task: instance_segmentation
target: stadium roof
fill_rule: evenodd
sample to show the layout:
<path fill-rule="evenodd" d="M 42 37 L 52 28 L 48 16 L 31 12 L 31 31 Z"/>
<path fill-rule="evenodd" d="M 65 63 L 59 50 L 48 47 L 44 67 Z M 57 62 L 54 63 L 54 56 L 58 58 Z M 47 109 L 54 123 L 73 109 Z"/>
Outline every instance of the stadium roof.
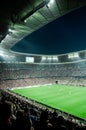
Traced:
<path fill-rule="evenodd" d="M 6 50 L 13 53 L 16 52 L 20 53 L 33 54 L 40 54 L 38 55 L 44 54 L 51 55 L 62 54 L 84 50 L 86 50 L 86 16 L 85 18 L 86 12 L 86 0 L 17 0 L 13 1 L 7 0 L 8 1 L 3 0 L 1 5 L 0 3 L 0 46 L 1 50 L 5 49 Z"/>

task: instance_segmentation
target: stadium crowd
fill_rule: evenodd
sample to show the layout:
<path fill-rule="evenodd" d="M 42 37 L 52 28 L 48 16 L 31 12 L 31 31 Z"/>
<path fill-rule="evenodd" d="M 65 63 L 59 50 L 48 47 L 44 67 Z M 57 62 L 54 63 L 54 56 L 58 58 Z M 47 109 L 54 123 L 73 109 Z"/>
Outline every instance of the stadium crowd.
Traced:
<path fill-rule="evenodd" d="M 65 115 L 64 113 L 57 111 L 59 110 L 53 109 L 38 103 L 30 99 L 28 100 L 24 97 L 15 94 L 11 92 L 10 91 L 11 88 L 18 87 L 40 85 L 54 83 L 57 81 L 61 84 L 73 85 L 84 86 L 86 85 L 86 81 L 85 79 L 86 75 L 86 71 L 85 62 L 81 62 L 78 64 L 79 63 L 65 64 L 37 64 L 17 63 L 7 63 L 9 64 L 4 63 L 0 63 L 0 111 L 0 130 L 15 130 L 13 129 L 20 130 L 18 129 L 25 130 L 61 130 L 59 129 L 66 130 L 85 130 L 86 128 L 86 123 L 83 119 L 83 121 L 73 118 L 69 115 Z"/>

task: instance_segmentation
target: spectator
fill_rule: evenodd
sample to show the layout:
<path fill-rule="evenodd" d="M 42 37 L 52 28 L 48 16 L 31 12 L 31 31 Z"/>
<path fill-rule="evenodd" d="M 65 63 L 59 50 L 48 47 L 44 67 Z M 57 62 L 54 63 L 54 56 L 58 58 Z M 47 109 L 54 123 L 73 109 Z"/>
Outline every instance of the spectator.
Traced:
<path fill-rule="evenodd" d="M 0 107 L 0 130 L 11 130 L 12 128 L 12 124 L 11 120 L 12 114 L 12 103 L 5 101 L 6 102 L 1 102 Z"/>
<path fill-rule="evenodd" d="M 28 109 L 26 108 L 23 110 L 25 111 L 19 110 L 16 115 L 16 119 L 14 125 L 13 129 L 14 127 L 14 130 L 31 130 L 32 128 L 32 123 L 29 117 L 28 113 Z"/>

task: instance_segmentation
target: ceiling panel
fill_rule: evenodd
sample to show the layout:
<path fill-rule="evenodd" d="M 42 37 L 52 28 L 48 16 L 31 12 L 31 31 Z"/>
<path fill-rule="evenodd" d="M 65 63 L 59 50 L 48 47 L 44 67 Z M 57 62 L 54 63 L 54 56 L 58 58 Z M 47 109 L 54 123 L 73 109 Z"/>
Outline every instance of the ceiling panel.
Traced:
<path fill-rule="evenodd" d="M 12 23 L 12 21 L 9 26 L 9 27 L 11 30 L 11 32 L 1 41 L 0 46 L 2 48 L 10 50 L 10 48 L 16 44 L 25 37 L 35 31 L 52 21 L 58 18 L 71 11 L 84 5 L 86 5 L 86 1 L 84 0 L 53 0 L 51 3 L 51 0 L 48 4 L 47 2 L 46 0 L 29 0 L 29 5 L 26 0 L 25 1 L 24 7 L 25 5 L 26 7 L 22 9 L 22 6 L 21 7 L 22 10 L 18 13 L 18 16 L 19 20 L 24 17 L 27 16 L 29 16 L 25 18 L 27 19 L 23 19 L 26 21 L 18 21 L 20 22 L 18 23 L 14 23 L 16 22 Z M 37 7 L 40 5 L 42 5 L 40 4 L 44 5 L 39 8 Z M 46 2 L 47 4 L 45 5 L 42 4 L 44 2 Z M 19 10 L 15 10 L 15 13 L 17 13 L 17 11 Z M 17 7 L 19 7 L 20 3 L 19 5 L 17 5 Z M 16 18 L 15 16 L 15 18 L 14 21 Z M 24 2 L 23 0 L 22 2 Z M 17 2 L 15 3 L 17 4 Z M 15 8 L 16 9 L 16 5 Z M 35 9 L 35 13 L 34 11 Z M 19 0 L 18 1 L 19 3 Z"/>

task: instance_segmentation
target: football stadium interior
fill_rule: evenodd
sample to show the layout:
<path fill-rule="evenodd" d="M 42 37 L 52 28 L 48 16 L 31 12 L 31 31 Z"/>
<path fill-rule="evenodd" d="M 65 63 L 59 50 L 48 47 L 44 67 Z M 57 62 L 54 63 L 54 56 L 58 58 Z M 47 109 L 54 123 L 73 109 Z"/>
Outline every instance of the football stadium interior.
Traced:
<path fill-rule="evenodd" d="M 66 130 L 77 130 L 86 129 L 86 0 L 16 0 L 12 1 L 8 0 L 3 0 L 0 6 L 0 123 L 1 121 L 0 128 L 1 130 L 6 128 L 26 130 L 57 130 L 61 129 Z M 28 113 L 29 127 L 24 119 L 26 109 L 30 112 Z M 8 106 L 9 102 L 13 110 L 8 116 L 9 111 Z M 18 119 L 20 115 L 22 120 Z M 6 117 L 6 122 L 4 121 Z"/>

